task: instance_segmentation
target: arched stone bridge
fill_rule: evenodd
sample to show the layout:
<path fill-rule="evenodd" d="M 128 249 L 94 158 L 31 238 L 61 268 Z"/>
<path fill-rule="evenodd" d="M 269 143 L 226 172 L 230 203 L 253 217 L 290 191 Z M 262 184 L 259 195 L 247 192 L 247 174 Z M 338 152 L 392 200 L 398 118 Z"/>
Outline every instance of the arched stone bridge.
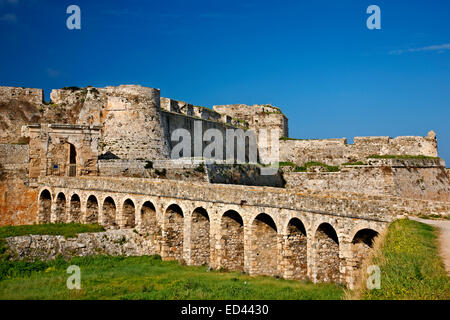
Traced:
<path fill-rule="evenodd" d="M 214 268 L 244 271 L 252 275 L 280 276 L 289 279 L 308 279 L 314 282 L 339 282 L 352 286 L 358 269 L 371 247 L 373 238 L 401 213 L 395 211 L 381 200 L 348 198 L 319 194 L 303 194 L 279 188 L 226 185 L 179 181 L 104 177 L 48 177 L 39 179 L 39 207 L 38 222 L 69 222 L 98 223 L 108 228 L 133 228 L 145 237 L 152 240 L 153 251 L 161 255 L 163 259 L 184 259 L 188 265 L 209 265 Z"/>

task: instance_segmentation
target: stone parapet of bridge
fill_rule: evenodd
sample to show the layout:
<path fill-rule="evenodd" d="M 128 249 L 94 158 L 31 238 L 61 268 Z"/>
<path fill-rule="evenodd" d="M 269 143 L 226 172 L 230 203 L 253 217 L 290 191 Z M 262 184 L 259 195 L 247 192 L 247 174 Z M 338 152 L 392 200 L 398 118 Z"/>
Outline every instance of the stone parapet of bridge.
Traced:
<path fill-rule="evenodd" d="M 289 279 L 306 279 L 316 282 L 338 282 L 353 286 L 363 260 L 371 248 L 374 237 L 383 231 L 390 222 L 408 213 L 407 204 L 392 205 L 392 199 L 385 200 L 381 197 L 350 194 L 346 197 L 327 193 L 306 194 L 280 188 L 243 186 L 151 179 L 100 177 L 70 177 L 48 176 L 39 179 L 39 207 L 38 222 L 68 222 L 99 223 L 108 229 L 133 228 L 151 243 L 150 251 L 167 259 L 182 259 L 189 265 L 208 265 L 214 268 L 243 271 L 253 275 L 279 276 Z"/>

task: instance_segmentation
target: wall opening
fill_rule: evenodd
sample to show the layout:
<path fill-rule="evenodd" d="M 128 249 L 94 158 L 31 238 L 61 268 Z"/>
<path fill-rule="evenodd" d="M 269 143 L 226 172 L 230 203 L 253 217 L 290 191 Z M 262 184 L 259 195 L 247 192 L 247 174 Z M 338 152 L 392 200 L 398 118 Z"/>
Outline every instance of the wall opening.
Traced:
<path fill-rule="evenodd" d="M 251 257 L 250 261 L 252 274 L 257 275 L 268 275 L 272 276 L 277 275 L 278 260 L 277 233 L 277 228 L 272 218 L 268 215 L 264 213 L 260 213 L 254 220 L 251 227 Z"/>
<path fill-rule="evenodd" d="M 219 266 L 228 270 L 239 271 L 244 271 L 244 226 L 242 218 L 237 211 L 229 210 L 222 216 L 221 223 L 221 227 L 220 250 L 218 254 L 220 259 Z"/>
<path fill-rule="evenodd" d="M 134 228 L 135 226 L 135 206 L 132 200 L 128 199 L 124 201 L 122 213 L 123 215 L 123 226 L 126 228 Z"/>
<path fill-rule="evenodd" d="M 210 260 L 210 220 L 207 212 L 204 208 L 200 207 L 194 210 L 192 214 L 191 225 L 191 235 L 190 239 L 191 243 L 191 263 L 194 265 L 208 265 Z"/>
<path fill-rule="evenodd" d="M 371 229 L 362 229 L 357 232 L 354 237 L 352 241 L 352 249 L 354 260 L 354 268 L 359 269 L 363 261 L 367 256 L 373 246 L 374 239 L 378 236 L 378 232 Z"/>
<path fill-rule="evenodd" d="M 73 144 L 69 143 L 69 147 L 68 162 L 68 176 L 76 176 L 76 159 L 77 155 L 75 146 Z"/>
<path fill-rule="evenodd" d="M 147 201 L 142 205 L 141 212 L 141 223 L 140 230 L 144 237 L 151 239 L 154 247 L 154 252 L 160 252 L 160 248 L 159 248 L 161 240 L 161 229 L 159 225 L 157 220 L 156 211 L 155 207 L 152 202 Z"/>
<path fill-rule="evenodd" d="M 41 192 L 39 200 L 39 221 L 42 223 L 50 223 L 51 215 L 51 205 L 52 201 L 51 199 L 51 195 L 49 191 L 45 189 Z"/>
<path fill-rule="evenodd" d="M 116 217 L 116 205 L 114 201 L 111 197 L 108 197 L 104 200 L 102 208 L 103 218 L 103 223 L 104 227 L 108 228 L 115 229 L 117 228 Z"/>
<path fill-rule="evenodd" d="M 291 218 L 287 227 L 287 235 L 285 239 L 285 248 L 283 255 L 285 270 L 285 274 L 286 278 L 295 279 L 307 279 L 307 237 L 305 228 L 302 222 L 297 218 Z"/>
<path fill-rule="evenodd" d="M 92 195 L 88 198 L 86 206 L 86 223 L 92 223 L 90 224 L 98 223 L 98 201 L 96 197 Z"/>
<path fill-rule="evenodd" d="M 316 252 L 315 257 L 316 279 L 319 282 L 339 282 L 340 278 L 340 269 L 339 246 L 338 238 L 335 230 L 329 223 L 322 223 L 318 228 L 315 235 L 315 244 Z"/>
<path fill-rule="evenodd" d="M 77 222 L 77 223 L 81 221 L 81 203 L 80 198 L 77 194 L 73 194 L 70 201 L 70 212 L 69 221 L 72 222 Z"/>
<path fill-rule="evenodd" d="M 60 192 L 57 196 L 56 200 L 55 213 L 55 223 L 59 223 L 66 222 L 66 198 L 64 194 L 65 193 Z"/>
<path fill-rule="evenodd" d="M 182 210 L 178 205 L 172 203 L 167 209 L 165 214 L 167 219 L 166 234 L 165 241 L 168 248 L 168 256 L 177 259 L 183 259 L 183 244 L 184 230 L 183 232 L 184 224 L 184 218 Z"/>

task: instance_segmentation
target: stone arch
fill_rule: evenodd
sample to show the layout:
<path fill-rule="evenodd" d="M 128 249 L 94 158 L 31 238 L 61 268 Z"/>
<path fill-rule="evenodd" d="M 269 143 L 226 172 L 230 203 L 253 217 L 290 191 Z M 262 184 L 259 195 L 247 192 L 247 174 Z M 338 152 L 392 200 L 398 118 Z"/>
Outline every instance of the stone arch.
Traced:
<path fill-rule="evenodd" d="M 373 243 L 375 238 L 379 235 L 377 231 L 367 228 L 358 231 L 354 236 L 352 242 L 353 266 L 354 269 L 359 269 L 361 266 L 363 261 L 367 256 L 370 251 L 373 247 Z"/>
<path fill-rule="evenodd" d="M 202 207 L 197 207 L 193 212 L 191 216 L 191 234 L 190 238 L 191 264 L 196 265 L 208 265 L 210 261 L 210 219 L 207 211 Z"/>
<path fill-rule="evenodd" d="M 80 222 L 81 220 L 81 201 L 79 196 L 77 195 L 79 194 L 73 194 L 70 199 L 70 206 L 69 221 L 74 222 Z"/>
<path fill-rule="evenodd" d="M 122 209 L 122 213 L 123 225 L 126 228 L 134 228 L 135 226 L 135 211 L 136 211 L 134 202 L 130 199 L 126 199 L 123 203 Z"/>
<path fill-rule="evenodd" d="M 99 206 L 97 198 L 93 195 L 90 195 L 87 200 L 86 205 L 86 223 L 98 223 L 98 218 Z"/>
<path fill-rule="evenodd" d="M 77 152 L 76 148 L 73 144 L 68 142 L 68 157 L 67 162 L 68 170 L 67 175 L 70 176 L 76 176 L 77 174 Z"/>
<path fill-rule="evenodd" d="M 55 216 L 54 222 L 59 223 L 65 222 L 67 220 L 66 213 L 66 197 L 64 193 L 63 192 L 59 192 L 56 198 L 55 207 L 55 211 L 54 218 Z"/>
<path fill-rule="evenodd" d="M 284 238 L 284 248 L 282 257 L 283 259 L 283 265 L 285 269 L 284 276 L 290 279 L 307 279 L 307 236 L 306 229 L 302 221 L 298 218 L 295 217 L 290 219 L 286 230 L 286 234 Z"/>
<path fill-rule="evenodd" d="M 340 278 L 340 269 L 339 246 L 339 242 L 337 234 L 334 228 L 328 223 L 325 222 L 320 224 L 316 231 L 314 238 L 315 252 L 315 279 L 319 282 L 339 282 Z"/>
<path fill-rule="evenodd" d="M 43 190 L 42 190 L 39 196 L 39 222 L 44 223 L 50 223 L 51 219 L 51 211 L 52 197 L 50 191 L 46 189 L 45 189 Z"/>
<path fill-rule="evenodd" d="M 104 199 L 102 208 L 103 218 L 103 223 L 106 228 L 110 228 L 115 229 L 117 228 L 117 224 L 116 220 L 117 210 L 116 204 L 113 198 L 109 196 Z"/>
<path fill-rule="evenodd" d="M 155 252 L 160 252 L 159 245 L 162 237 L 160 225 L 159 225 L 157 220 L 156 209 L 154 205 L 151 201 L 145 201 L 142 206 L 140 211 L 141 215 L 141 221 L 140 230 L 142 234 L 143 232 L 144 237 L 151 239 L 154 247 Z"/>
<path fill-rule="evenodd" d="M 260 213 L 253 221 L 251 225 L 251 234 L 250 236 L 251 240 L 250 263 L 251 273 L 255 275 L 268 275 L 272 276 L 277 275 L 278 261 L 278 238 L 277 227 L 272 217 L 265 213 Z"/>
<path fill-rule="evenodd" d="M 167 248 L 167 256 L 177 259 L 183 259 L 184 233 L 184 215 L 182 210 L 180 206 L 176 204 L 170 204 L 167 208 L 165 212 L 166 225 L 165 226 L 165 244 Z"/>
<path fill-rule="evenodd" d="M 220 260 L 219 266 L 228 270 L 240 271 L 244 271 L 244 223 L 240 214 L 236 211 L 232 210 L 228 210 L 223 215 L 221 219 L 220 232 L 220 248 L 218 254 Z"/>

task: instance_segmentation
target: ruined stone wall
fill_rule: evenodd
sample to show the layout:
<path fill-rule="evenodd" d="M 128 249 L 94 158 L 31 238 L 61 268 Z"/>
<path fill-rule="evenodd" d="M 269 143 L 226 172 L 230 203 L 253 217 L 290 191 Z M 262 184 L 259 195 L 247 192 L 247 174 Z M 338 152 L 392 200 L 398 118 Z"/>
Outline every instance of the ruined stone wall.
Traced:
<path fill-rule="evenodd" d="M 6 144 L 0 144 L 0 226 L 9 225 L 18 225 L 35 223 L 37 219 L 37 190 L 28 186 L 28 145 Z"/>
<path fill-rule="evenodd" d="M 284 172 L 283 175 L 286 181 L 286 187 L 305 191 L 312 190 L 316 191 L 327 190 L 347 192 L 357 192 L 375 195 L 387 195 L 407 198 L 420 199 L 443 201 L 450 201 L 450 183 L 447 178 L 444 167 L 444 161 L 440 159 L 370 159 L 369 165 L 353 166 L 341 166 L 339 172 Z"/>
<path fill-rule="evenodd" d="M 359 161 L 365 161 L 368 156 L 375 155 L 420 155 L 432 157 L 437 157 L 437 142 L 435 133 L 431 131 L 426 137 L 410 136 L 392 138 L 388 137 L 354 137 L 354 144 L 347 144 L 346 138 L 336 139 L 296 140 L 292 139 L 280 141 L 280 161 L 289 161 L 299 165 L 303 164 L 310 161 L 317 161 L 325 163 L 329 165 L 337 165 L 348 162 Z"/>
<path fill-rule="evenodd" d="M 66 238 L 63 236 L 39 235 L 30 235 L 5 238 L 8 245 L 8 251 L 14 260 L 21 260 L 25 258 L 31 260 L 53 260 L 59 256 L 68 259 L 77 256 L 106 255 L 119 256 L 132 256 L 151 255 L 156 254 L 149 242 L 131 230 L 120 230 L 109 230 L 104 232 L 90 233 L 82 233 L 73 238 Z"/>

